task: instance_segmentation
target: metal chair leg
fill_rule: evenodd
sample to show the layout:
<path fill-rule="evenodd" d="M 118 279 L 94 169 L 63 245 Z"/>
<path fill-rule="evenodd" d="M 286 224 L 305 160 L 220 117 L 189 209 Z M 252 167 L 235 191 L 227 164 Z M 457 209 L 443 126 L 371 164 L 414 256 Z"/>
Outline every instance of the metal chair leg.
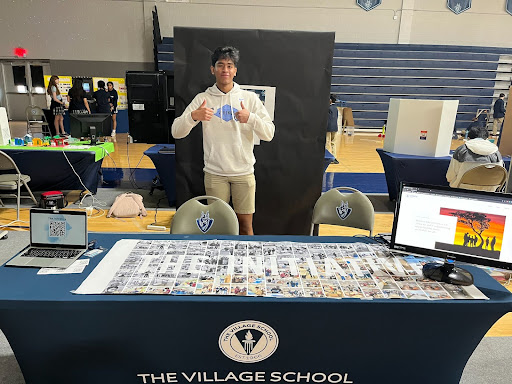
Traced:
<path fill-rule="evenodd" d="M 17 219 L 15 220 L 19 221 L 20 219 L 20 209 L 21 191 L 21 185 L 18 181 L 17 186 Z"/>
<path fill-rule="evenodd" d="M 37 205 L 38 203 L 36 199 L 31 191 L 31 190 L 28 186 L 28 185 L 24 180 L 23 183 L 29 194 L 33 202 Z"/>

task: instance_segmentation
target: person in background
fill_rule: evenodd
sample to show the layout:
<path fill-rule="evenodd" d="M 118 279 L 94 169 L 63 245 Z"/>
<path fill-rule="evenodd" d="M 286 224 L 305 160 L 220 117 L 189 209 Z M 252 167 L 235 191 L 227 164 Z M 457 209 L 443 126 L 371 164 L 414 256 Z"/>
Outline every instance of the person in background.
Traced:
<path fill-rule="evenodd" d="M 51 76 L 47 90 L 47 94 L 51 97 L 50 111 L 51 110 L 54 117 L 54 125 L 57 135 L 67 135 L 64 129 L 63 120 L 63 116 L 65 109 L 65 104 L 63 100 L 58 87 L 59 81 L 59 77 L 55 75 Z"/>
<path fill-rule="evenodd" d="M 467 139 L 470 129 L 474 127 L 482 127 L 484 126 L 482 122 L 480 121 L 478 117 L 474 117 L 471 122 L 468 126 L 465 131 L 465 139 Z M 459 136 L 456 131 L 456 128 L 454 128 L 454 137 L 453 135 L 452 139 L 459 139 Z M 461 135 L 460 139 L 464 138 Z"/>
<path fill-rule="evenodd" d="M 459 185 L 460 180 L 465 172 L 481 164 L 496 163 L 503 166 L 502 157 L 496 145 L 487 140 L 488 134 L 486 127 L 476 125 L 470 128 L 468 132 L 468 136 L 469 140 L 464 144 L 458 147 L 454 152 L 447 171 L 446 178 L 451 187 L 465 187 Z M 477 188 L 480 190 L 490 191 L 495 192 L 498 186 Z M 474 185 L 470 189 L 477 189 Z"/>
<path fill-rule="evenodd" d="M 105 82 L 101 80 L 97 82 L 98 90 L 93 93 L 93 97 L 96 101 L 97 105 L 96 112 L 99 113 L 105 113 L 109 114 L 111 113 L 108 93 L 105 90 Z"/>
<path fill-rule="evenodd" d="M 254 135 L 264 141 L 271 141 L 274 136 L 275 127 L 264 105 L 255 93 L 241 89 L 233 80 L 236 75 L 240 55 L 238 49 L 229 46 L 217 48 L 212 55 L 210 70 L 217 82 L 202 93 L 197 94 L 180 117 L 176 118 L 172 125 L 172 134 L 174 138 L 181 139 L 187 136 L 195 126 L 202 122 L 204 159 L 204 182 L 206 194 L 220 198 L 228 203 L 231 196 L 239 224 L 240 235 L 253 235 L 253 216 L 255 209 L 256 180 L 254 173 Z"/>
<path fill-rule="evenodd" d="M 76 79 L 73 84 L 72 88 L 69 90 L 67 98 L 69 103 L 69 109 L 68 107 L 70 113 L 79 114 L 89 114 L 91 113 L 90 109 L 83 86 L 83 79 Z"/>
<path fill-rule="evenodd" d="M 116 90 L 114 88 L 113 82 L 109 81 L 108 83 L 107 81 L 107 92 L 109 96 L 110 107 L 111 111 L 112 121 L 113 125 L 112 126 L 112 131 L 111 136 L 115 136 L 116 132 L 117 124 L 116 118 L 117 114 L 117 110 L 118 94 Z"/>
<path fill-rule="evenodd" d="M 331 152 L 336 159 L 336 143 L 338 128 L 338 110 L 335 104 L 337 100 L 334 94 L 330 94 L 330 100 L 328 120 L 327 126 L 326 145 L 326 149 Z"/>
<path fill-rule="evenodd" d="M 467 129 L 468 133 L 470 129 L 474 127 L 483 127 L 483 123 L 481 121 L 480 122 L 478 117 L 474 117 L 473 119 L 472 117 L 472 122 L 468 125 Z"/>
<path fill-rule="evenodd" d="M 498 125 L 502 124 L 504 120 L 505 112 L 506 112 L 505 107 L 504 99 L 505 95 L 504 93 L 501 93 L 495 103 L 493 109 L 494 109 L 493 116 L 493 129 L 492 134 L 493 136 L 497 136 L 498 129 Z"/>

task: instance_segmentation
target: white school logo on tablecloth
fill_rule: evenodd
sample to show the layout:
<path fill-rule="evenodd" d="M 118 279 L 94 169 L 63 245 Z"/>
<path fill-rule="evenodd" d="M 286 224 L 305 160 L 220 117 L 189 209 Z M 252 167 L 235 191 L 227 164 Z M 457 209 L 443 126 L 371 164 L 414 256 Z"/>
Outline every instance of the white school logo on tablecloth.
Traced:
<path fill-rule="evenodd" d="M 209 217 L 209 211 L 205 211 L 207 213 L 201 212 L 201 217 L 197 219 L 196 220 L 197 225 L 200 230 L 204 233 L 205 233 L 212 227 L 214 220 L 214 219 Z"/>
<path fill-rule="evenodd" d="M 243 363 L 255 363 L 266 359 L 272 355 L 276 350 L 279 342 L 277 332 L 271 327 L 263 322 L 249 320 L 235 323 L 227 327 L 221 334 L 219 338 L 219 348 L 227 357 L 235 361 Z"/>
<path fill-rule="evenodd" d="M 348 206 L 348 202 L 349 201 L 345 202 L 342 201 L 340 206 L 338 207 L 336 207 L 336 212 L 338 216 L 341 220 L 344 220 L 351 214 L 352 210 L 353 209 Z"/>

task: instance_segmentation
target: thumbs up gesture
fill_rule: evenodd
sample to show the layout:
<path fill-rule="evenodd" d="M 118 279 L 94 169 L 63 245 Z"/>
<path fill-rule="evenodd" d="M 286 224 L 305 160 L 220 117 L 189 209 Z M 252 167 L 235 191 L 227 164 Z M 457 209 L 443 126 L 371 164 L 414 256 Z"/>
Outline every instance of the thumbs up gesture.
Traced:
<path fill-rule="evenodd" d="M 247 123 L 250 115 L 250 111 L 246 109 L 243 103 L 243 101 L 241 101 L 241 110 L 235 113 L 235 116 L 237 120 L 241 123 Z"/>
<path fill-rule="evenodd" d="M 191 116 L 193 120 L 198 121 L 210 121 L 213 115 L 213 111 L 211 108 L 207 108 L 206 105 L 206 100 L 204 100 L 202 104 L 201 104 L 199 108 L 191 112 Z"/>

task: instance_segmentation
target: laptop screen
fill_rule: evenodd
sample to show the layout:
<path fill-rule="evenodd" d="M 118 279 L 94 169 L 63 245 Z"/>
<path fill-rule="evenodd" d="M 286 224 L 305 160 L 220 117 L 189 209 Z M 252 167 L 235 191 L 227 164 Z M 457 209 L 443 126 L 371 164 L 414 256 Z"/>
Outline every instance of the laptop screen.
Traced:
<path fill-rule="evenodd" d="M 38 209 L 31 209 L 30 214 L 31 217 L 30 222 L 31 244 L 34 246 L 56 247 L 85 248 L 87 245 L 87 216 L 85 211 L 73 211 Z"/>
<path fill-rule="evenodd" d="M 463 261 L 502 268 L 512 269 L 512 195 L 464 190 L 432 186 L 409 184 L 402 184 L 399 201 L 396 208 L 392 239 L 392 248 L 427 255 L 452 258 Z"/>

